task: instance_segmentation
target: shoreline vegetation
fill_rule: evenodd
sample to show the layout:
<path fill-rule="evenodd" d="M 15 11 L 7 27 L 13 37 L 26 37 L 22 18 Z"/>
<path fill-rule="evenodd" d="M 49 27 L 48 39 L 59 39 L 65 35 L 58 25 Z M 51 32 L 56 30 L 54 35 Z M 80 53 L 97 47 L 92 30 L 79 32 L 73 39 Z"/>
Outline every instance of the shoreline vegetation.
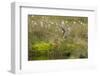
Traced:
<path fill-rule="evenodd" d="M 82 17 L 66 16 L 54 16 L 38 15 L 28 15 L 28 59 L 29 61 L 36 60 L 48 60 L 65 59 L 81 59 L 88 58 L 88 17 Z"/>

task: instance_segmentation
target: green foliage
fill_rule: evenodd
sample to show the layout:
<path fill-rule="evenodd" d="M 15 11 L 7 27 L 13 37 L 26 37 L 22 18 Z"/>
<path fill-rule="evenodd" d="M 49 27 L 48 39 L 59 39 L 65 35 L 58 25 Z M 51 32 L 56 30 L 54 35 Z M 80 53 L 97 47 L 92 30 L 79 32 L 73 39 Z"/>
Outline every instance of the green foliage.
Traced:
<path fill-rule="evenodd" d="M 44 42 L 43 41 L 35 43 L 32 47 L 33 50 L 44 51 L 50 50 L 52 47 L 50 43 Z"/>

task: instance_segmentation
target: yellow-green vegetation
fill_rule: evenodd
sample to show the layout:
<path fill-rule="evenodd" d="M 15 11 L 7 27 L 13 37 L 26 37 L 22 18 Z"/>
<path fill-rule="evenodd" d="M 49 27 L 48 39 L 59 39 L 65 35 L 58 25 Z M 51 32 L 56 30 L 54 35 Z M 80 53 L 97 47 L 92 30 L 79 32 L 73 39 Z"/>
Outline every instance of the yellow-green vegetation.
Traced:
<path fill-rule="evenodd" d="M 50 43 L 47 43 L 42 41 L 42 42 L 35 43 L 32 47 L 33 50 L 42 51 L 46 51 L 51 49 L 52 47 Z"/>
<path fill-rule="evenodd" d="M 81 17 L 65 16 L 51 16 L 35 15 L 28 15 L 28 60 L 44 60 L 61 59 L 67 59 L 88 58 L 88 18 L 86 17 Z"/>

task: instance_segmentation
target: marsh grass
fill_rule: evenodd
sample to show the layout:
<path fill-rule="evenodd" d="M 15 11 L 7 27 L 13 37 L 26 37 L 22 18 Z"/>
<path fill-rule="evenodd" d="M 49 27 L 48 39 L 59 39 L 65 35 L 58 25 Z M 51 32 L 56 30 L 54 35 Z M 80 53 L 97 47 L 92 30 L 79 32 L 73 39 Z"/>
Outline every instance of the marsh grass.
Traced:
<path fill-rule="evenodd" d="M 88 47 L 88 18 L 86 17 L 81 17 L 65 16 L 48 16 L 36 15 L 32 16 L 34 15 L 28 15 L 28 60 L 46 60 L 63 59 L 81 59 L 88 58 L 88 49 L 87 51 Z"/>

